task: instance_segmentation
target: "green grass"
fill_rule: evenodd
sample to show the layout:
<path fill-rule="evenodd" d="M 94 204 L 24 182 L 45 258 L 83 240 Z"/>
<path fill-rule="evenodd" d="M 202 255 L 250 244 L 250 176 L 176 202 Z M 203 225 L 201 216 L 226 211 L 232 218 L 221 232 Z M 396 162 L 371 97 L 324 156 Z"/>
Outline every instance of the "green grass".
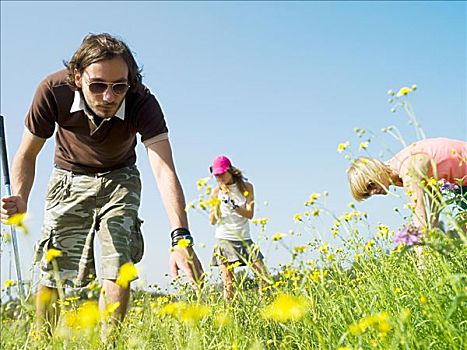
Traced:
<path fill-rule="evenodd" d="M 385 251 L 377 244 L 366 248 L 358 245 L 356 237 L 347 241 L 347 246 L 343 253 L 336 253 L 333 261 L 329 261 L 323 253 L 320 270 L 301 259 L 301 253 L 294 254 L 290 262 L 274 275 L 275 283 L 259 298 L 256 282 L 238 273 L 235 299 L 231 304 L 223 301 L 221 287 L 208 283 L 200 293 L 195 293 L 188 288 L 181 288 L 177 295 L 162 296 L 148 291 L 134 291 L 131 309 L 115 338 L 114 348 L 119 349 L 337 349 L 341 347 L 347 349 L 466 349 L 467 319 L 466 309 L 467 291 L 465 274 L 467 257 L 465 246 L 444 235 L 442 254 L 431 248 L 425 248 L 423 269 L 419 269 L 413 249 Z M 100 344 L 97 325 L 88 329 L 76 329 L 66 326 L 62 320 L 52 339 L 35 338 L 31 332 L 34 321 L 33 306 L 27 303 L 13 310 L 7 305 L 2 305 L 1 349 L 81 349 L 106 348 Z M 266 318 L 265 309 L 279 293 L 301 297 L 308 302 L 303 316 L 283 323 Z M 194 305 L 191 311 L 180 307 L 171 311 L 166 307 L 175 301 L 183 301 L 187 305 Z M 348 256 L 360 254 L 350 267 L 344 268 Z"/>

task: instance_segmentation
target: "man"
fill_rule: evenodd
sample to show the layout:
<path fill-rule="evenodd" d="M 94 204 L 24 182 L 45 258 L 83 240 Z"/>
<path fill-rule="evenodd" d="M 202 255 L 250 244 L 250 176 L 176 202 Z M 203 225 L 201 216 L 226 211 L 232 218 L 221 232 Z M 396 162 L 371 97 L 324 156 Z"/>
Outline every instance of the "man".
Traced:
<path fill-rule="evenodd" d="M 100 276 L 103 280 L 103 287 L 99 302 L 102 311 L 109 304 L 119 303 L 116 312 L 116 320 L 122 320 L 127 310 L 130 289 L 116 283 L 121 265 L 140 261 L 142 253 L 139 213 L 141 182 L 135 163 L 136 133 L 140 134 L 147 151 L 149 159 L 172 230 L 172 250 L 169 264 L 173 275 L 177 275 L 180 268 L 193 281 L 197 281 L 204 271 L 192 247 L 193 239 L 189 232 L 183 192 L 175 171 L 164 116 L 156 99 L 142 83 L 141 71 L 127 45 L 110 34 L 87 35 L 64 69 L 45 78 L 38 87 L 25 122 L 25 131 L 12 167 L 12 196 L 2 198 L 2 220 L 27 211 L 28 198 L 34 181 L 36 159 L 46 140 L 53 135 L 56 125 L 55 167 L 48 186 L 42 238 L 36 248 L 36 257 L 41 259 L 41 275 L 36 305 L 39 331 L 44 322 L 56 323 L 57 317 L 56 306 L 51 307 L 60 286 L 82 287 L 88 284 L 95 275 L 93 241 L 97 233 L 101 248 L 101 263 Z M 61 252 L 52 262 L 44 255 L 52 248 Z M 190 246 L 185 249 L 176 244 L 182 239 L 187 240 Z M 42 295 L 51 295 L 46 301 Z"/>

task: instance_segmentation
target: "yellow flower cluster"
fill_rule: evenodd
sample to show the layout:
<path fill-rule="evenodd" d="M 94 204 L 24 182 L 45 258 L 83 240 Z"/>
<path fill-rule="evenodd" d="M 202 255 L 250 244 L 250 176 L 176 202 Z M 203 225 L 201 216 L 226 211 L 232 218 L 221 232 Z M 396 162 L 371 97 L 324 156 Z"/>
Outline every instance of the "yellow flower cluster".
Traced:
<path fill-rule="evenodd" d="M 211 177 L 207 177 L 199 179 L 196 183 L 197 189 L 200 190 L 204 188 L 207 184 L 210 178 Z"/>
<path fill-rule="evenodd" d="M 379 333 L 383 337 L 387 335 L 391 328 L 391 326 L 388 313 L 383 311 L 377 314 L 364 317 L 359 321 L 349 326 L 349 332 L 353 335 L 358 336 L 364 333 L 369 329 L 376 329 Z"/>
<path fill-rule="evenodd" d="M 264 231 L 267 224 L 269 220 L 269 218 L 257 218 L 259 219 L 255 219 L 251 220 L 252 224 L 256 225 L 260 225 L 261 226 L 261 230 Z"/>
<path fill-rule="evenodd" d="M 174 317 L 185 323 L 190 324 L 195 324 L 208 315 L 210 311 L 208 307 L 204 305 L 198 304 L 188 304 L 184 302 L 174 302 L 168 304 L 161 309 L 159 313 L 162 315 L 169 315 Z"/>
<path fill-rule="evenodd" d="M 313 193 L 310 195 L 310 199 L 306 202 L 305 201 L 305 206 L 311 206 L 315 204 L 316 200 L 320 198 L 321 196 L 321 194 L 317 193 Z"/>
<path fill-rule="evenodd" d="M 310 308 L 310 304 L 303 296 L 297 297 L 285 294 L 279 294 L 272 303 L 267 306 L 263 309 L 261 313 L 263 318 L 282 323 L 290 321 L 297 321 L 304 317 Z"/>
<path fill-rule="evenodd" d="M 65 324 L 69 327 L 73 329 L 87 329 L 95 327 L 101 319 L 101 317 L 97 303 L 93 301 L 87 301 L 82 304 L 77 310 L 72 310 L 65 313 Z"/>

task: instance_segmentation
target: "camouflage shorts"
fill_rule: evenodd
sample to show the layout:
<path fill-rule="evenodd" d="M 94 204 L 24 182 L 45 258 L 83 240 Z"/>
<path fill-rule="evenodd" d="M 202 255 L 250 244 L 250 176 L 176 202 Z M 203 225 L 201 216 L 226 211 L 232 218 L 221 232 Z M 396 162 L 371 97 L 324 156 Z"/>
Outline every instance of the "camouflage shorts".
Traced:
<path fill-rule="evenodd" d="M 96 276 L 94 250 L 94 238 L 96 233 L 100 244 L 101 260 L 100 277 L 104 279 L 116 279 L 121 265 L 128 262 L 138 263 L 142 258 L 144 246 L 140 228 L 142 221 L 137 217 L 140 203 L 141 185 L 140 176 L 136 166 L 132 166 L 104 173 L 82 175 L 56 168 L 52 172 L 47 191 L 42 237 L 36 245 L 35 262 L 39 262 L 41 273 L 40 284 L 51 287 L 57 287 L 56 274 L 53 266 L 56 262 L 58 269 L 58 275 L 63 286 L 84 287 Z M 46 251 L 51 248 L 59 250 L 62 254 L 51 263 L 46 260 Z"/>

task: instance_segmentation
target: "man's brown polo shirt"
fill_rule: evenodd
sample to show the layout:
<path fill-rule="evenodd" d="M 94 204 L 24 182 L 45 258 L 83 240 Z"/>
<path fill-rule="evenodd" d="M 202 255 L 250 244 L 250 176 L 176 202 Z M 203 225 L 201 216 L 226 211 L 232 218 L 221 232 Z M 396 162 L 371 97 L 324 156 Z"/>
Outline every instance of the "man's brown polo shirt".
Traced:
<path fill-rule="evenodd" d="M 139 85 L 135 91 L 129 90 L 120 109 L 115 116 L 104 121 L 97 127 L 86 114 L 83 101 L 79 99 L 72 87 L 66 83 L 67 70 L 61 70 L 46 77 L 38 86 L 29 112 L 26 117 L 25 125 L 30 132 L 36 136 L 43 138 L 50 138 L 53 134 L 57 124 L 55 156 L 54 160 L 57 167 L 81 173 L 92 173 L 103 172 L 133 165 L 137 162 L 135 150 L 137 133 L 141 134 L 141 141 L 147 145 L 154 141 L 166 139 L 168 130 L 164 118 L 163 113 L 157 100 L 144 85 Z"/>

